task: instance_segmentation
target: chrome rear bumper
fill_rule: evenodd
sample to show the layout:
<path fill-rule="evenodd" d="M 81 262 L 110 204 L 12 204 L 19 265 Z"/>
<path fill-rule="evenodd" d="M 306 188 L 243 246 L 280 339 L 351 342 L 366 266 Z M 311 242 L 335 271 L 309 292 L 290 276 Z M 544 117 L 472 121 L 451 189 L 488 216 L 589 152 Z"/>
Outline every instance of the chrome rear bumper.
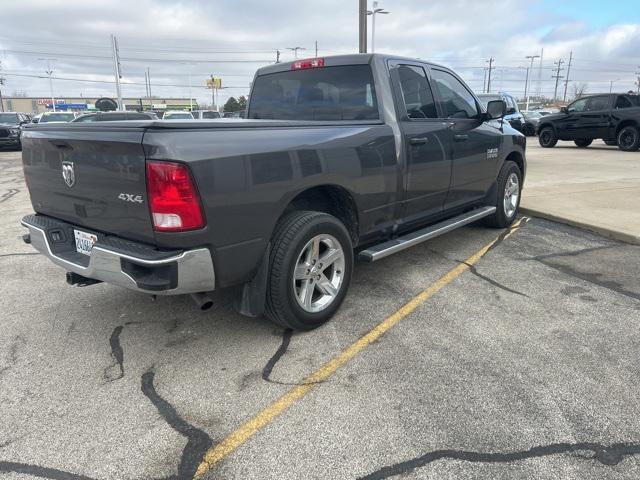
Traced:
<path fill-rule="evenodd" d="M 98 235 L 98 241 L 92 248 L 90 256 L 77 253 L 73 241 L 73 229 L 90 231 L 82 227 L 78 227 L 43 215 L 28 215 L 22 219 L 21 224 L 29 230 L 30 243 L 35 249 L 66 270 L 88 278 L 146 293 L 161 295 L 172 295 L 211 291 L 215 289 L 215 276 L 213 263 L 209 248 L 200 248 L 190 250 L 169 252 L 156 250 L 149 246 L 114 237 Z M 52 235 L 56 235 L 56 242 Z"/>

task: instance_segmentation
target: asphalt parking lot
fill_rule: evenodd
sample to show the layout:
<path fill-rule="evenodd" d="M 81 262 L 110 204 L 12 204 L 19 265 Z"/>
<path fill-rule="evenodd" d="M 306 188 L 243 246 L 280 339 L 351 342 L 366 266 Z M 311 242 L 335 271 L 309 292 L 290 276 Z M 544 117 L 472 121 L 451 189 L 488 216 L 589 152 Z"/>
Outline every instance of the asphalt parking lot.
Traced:
<path fill-rule="evenodd" d="M 109 479 L 191 478 L 198 471 L 203 479 L 514 479 L 640 479 L 640 355 L 640 248 L 545 220 L 524 218 L 510 233 L 472 225 L 373 264 L 357 265 L 349 296 L 333 321 L 312 333 L 290 333 L 261 318 L 249 320 L 233 312 L 230 292 L 216 291 L 214 309 L 200 313 L 188 298 L 160 298 L 153 303 L 148 296 L 102 284 L 81 288 L 67 286 L 62 271 L 20 241 L 20 218 L 31 209 L 23 183 L 19 153 L 1 152 L 0 157 L 0 270 L 2 274 L 2 308 L 0 312 L 0 478 Z"/>

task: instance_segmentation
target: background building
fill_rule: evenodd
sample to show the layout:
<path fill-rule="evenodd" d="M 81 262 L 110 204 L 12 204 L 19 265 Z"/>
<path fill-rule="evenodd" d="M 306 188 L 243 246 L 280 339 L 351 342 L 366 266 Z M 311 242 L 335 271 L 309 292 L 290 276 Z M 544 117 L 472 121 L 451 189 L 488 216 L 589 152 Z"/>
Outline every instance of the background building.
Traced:
<path fill-rule="evenodd" d="M 190 103 L 188 98 L 123 98 L 123 102 L 126 110 L 189 110 Z M 4 111 L 12 111 L 36 114 L 52 110 L 51 105 L 51 98 L 33 97 L 3 97 L 2 104 Z M 83 97 L 66 97 L 64 98 L 55 98 L 56 110 L 79 111 L 79 112 L 95 110 L 94 104 L 97 98 Z M 199 108 L 194 98 L 193 103 L 193 109 Z"/>

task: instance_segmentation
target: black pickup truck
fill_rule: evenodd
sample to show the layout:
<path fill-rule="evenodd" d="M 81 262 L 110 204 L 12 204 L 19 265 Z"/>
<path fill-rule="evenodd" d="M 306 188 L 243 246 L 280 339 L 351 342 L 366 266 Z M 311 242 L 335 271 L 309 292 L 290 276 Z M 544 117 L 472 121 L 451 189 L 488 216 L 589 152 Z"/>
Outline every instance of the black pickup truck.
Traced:
<path fill-rule="evenodd" d="M 573 140 L 578 147 L 588 147 L 594 139 L 603 139 L 607 145 L 617 145 L 622 151 L 637 151 L 640 147 L 640 96 L 629 94 L 606 94 L 583 97 L 562 108 L 560 113 L 542 117 L 538 124 L 537 130 L 540 146 L 547 148 L 555 147 L 558 140 Z"/>
<path fill-rule="evenodd" d="M 526 169 L 525 138 L 502 120 L 506 107 L 503 101 L 490 102 L 485 110 L 464 82 L 450 69 L 423 61 L 379 55 L 364 54 L 308 59 L 260 68 L 255 77 L 245 120 L 144 121 L 39 125 L 25 129 L 23 157 L 25 177 L 35 212 L 21 221 L 29 231 L 24 240 L 66 270 L 68 283 L 86 285 L 102 281 L 155 295 L 191 294 L 203 310 L 212 304 L 207 292 L 220 288 L 237 286 L 239 311 L 249 316 L 264 314 L 281 325 L 297 329 L 312 329 L 327 321 L 339 307 L 347 292 L 356 255 L 363 261 L 375 261 L 423 241 L 482 218 L 495 227 L 505 228 L 516 218 Z"/>

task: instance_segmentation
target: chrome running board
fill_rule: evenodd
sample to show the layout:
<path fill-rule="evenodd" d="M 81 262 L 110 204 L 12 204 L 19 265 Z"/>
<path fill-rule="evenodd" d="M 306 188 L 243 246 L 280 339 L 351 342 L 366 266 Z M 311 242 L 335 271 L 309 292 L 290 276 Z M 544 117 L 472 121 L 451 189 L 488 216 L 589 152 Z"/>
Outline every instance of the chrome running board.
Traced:
<path fill-rule="evenodd" d="M 449 232 L 455 229 L 476 221 L 492 214 L 496 211 L 496 207 L 491 206 L 475 209 L 457 216 L 397 238 L 378 244 L 360 252 L 359 259 L 368 262 L 373 262 L 379 260 L 388 256 Z"/>

